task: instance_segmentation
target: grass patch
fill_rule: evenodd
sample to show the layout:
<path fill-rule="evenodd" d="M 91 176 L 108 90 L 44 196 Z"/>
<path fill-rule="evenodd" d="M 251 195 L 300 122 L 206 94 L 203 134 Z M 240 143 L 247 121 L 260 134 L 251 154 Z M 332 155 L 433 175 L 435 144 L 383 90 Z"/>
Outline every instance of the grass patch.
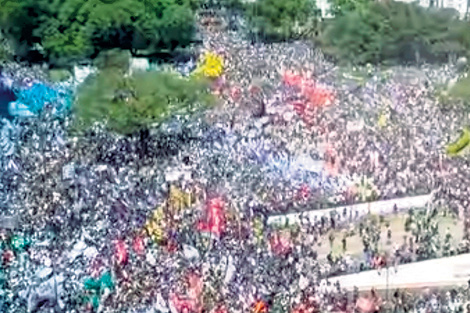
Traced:
<path fill-rule="evenodd" d="M 334 256 L 339 256 L 345 254 L 347 254 L 354 258 L 362 258 L 363 254 L 363 245 L 361 237 L 359 235 L 359 222 L 354 227 L 354 235 L 347 238 L 347 248 L 346 253 L 343 253 L 342 244 L 342 239 L 346 229 L 338 229 L 333 232 L 335 239 L 330 250 L 329 233 L 321 238 L 321 246 L 317 247 L 317 251 L 320 258 L 326 258 L 326 255 L 331 251 Z M 390 215 L 385 217 L 383 223 L 379 222 L 381 231 L 379 245 L 378 244 L 379 251 L 387 252 L 390 254 L 393 252 L 394 244 L 397 243 L 401 245 L 404 241 L 404 236 L 410 237 L 412 232 L 406 232 L 404 226 L 407 214 L 405 213 L 395 215 Z M 463 235 L 463 222 L 450 214 L 444 217 L 441 214 L 438 218 L 438 230 L 443 241 L 447 228 L 452 229 L 453 242 L 453 246 L 457 247 Z M 388 244 L 386 223 L 389 222 L 392 233 L 391 244 Z"/>

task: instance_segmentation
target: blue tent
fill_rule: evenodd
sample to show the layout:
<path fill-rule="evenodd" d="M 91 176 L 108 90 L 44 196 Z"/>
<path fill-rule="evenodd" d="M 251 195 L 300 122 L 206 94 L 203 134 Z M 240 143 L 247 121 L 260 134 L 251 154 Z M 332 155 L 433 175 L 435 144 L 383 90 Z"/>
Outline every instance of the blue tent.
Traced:
<path fill-rule="evenodd" d="M 15 90 L 15 95 L 17 96 L 17 100 L 9 104 L 9 113 L 14 116 L 20 116 L 24 117 L 37 116 L 42 110 L 46 104 L 52 104 L 54 114 L 59 115 L 67 111 L 71 106 L 73 99 L 73 93 L 71 89 L 62 86 L 54 87 L 41 83 L 36 83 L 29 88 L 23 88 Z"/>

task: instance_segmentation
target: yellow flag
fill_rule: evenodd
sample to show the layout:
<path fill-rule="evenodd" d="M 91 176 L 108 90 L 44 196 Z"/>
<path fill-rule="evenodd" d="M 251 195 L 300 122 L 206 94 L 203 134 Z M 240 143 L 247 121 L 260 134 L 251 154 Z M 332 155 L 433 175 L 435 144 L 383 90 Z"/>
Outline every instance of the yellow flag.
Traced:
<path fill-rule="evenodd" d="M 170 188 L 170 192 L 169 203 L 171 208 L 175 210 L 179 211 L 184 208 L 185 202 L 185 196 L 183 192 L 179 188 L 172 186 Z"/>
<path fill-rule="evenodd" d="M 387 116 L 385 114 L 381 114 L 378 121 L 378 126 L 381 127 L 385 127 L 387 124 Z"/>
<path fill-rule="evenodd" d="M 158 208 L 154 210 L 153 217 L 152 219 L 156 222 L 158 223 L 163 220 L 164 216 L 164 211 L 162 207 L 158 207 Z"/>
<path fill-rule="evenodd" d="M 193 198 L 191 193 L 189 192 L 185 192 L 177 187 L 171 186 L 170 189 L 169 203 L 171 208 L 178 211 L 185 209 L 191 206 L 193 202 Z"/>

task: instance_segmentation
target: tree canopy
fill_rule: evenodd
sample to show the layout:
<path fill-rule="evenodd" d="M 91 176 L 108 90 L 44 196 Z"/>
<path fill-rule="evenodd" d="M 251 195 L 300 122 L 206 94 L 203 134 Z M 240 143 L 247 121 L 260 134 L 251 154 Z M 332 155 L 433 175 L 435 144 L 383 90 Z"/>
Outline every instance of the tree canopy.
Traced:
<path fill-rule="evenodd" d="M 133 51 L 144 49 L 148 51 L 174 50 L 179 47 L 187 46 L 191 41 L 195 32 L 195 17 L 194 10 L 198 4 L 198 0 L 148 0 L 144 1 L 126 0 L 116 0 L 111 4 L 107 4 L 99 0 L 19 0 L 6 2 L 0 10 L 0 26 L 4 31 L 9 40 L 13 42 L 16 53 L 21 56 L 25 56 L 39 44 L 41 52 L 53 63 L 59 63 L 89 57 L 104 49 L 116 48 L 127 49 Z"/>
<path fill-rule="evenodd" d="M 330 5 L 330 10 L 333 15 L 337 17 L 345 14 L 348 12 L 360 10 L 366 9 L 365 8 L 373 1 L 369 0 L 331 0 L 329 1 Z"/>
<path fill-rule="evenodd" d="M 147 128 L 153 124 L 161 122 L 175 114 L 186 114 L 198 109 L 210 106 L 216 101 L 208 91 L 208 82 L 201 79 L 181 77 L 174 73 L 166 72 L 138 72 L 129 77 L 123 76 L 121 72 L 111 67 L 111 69 L 105 69 L 91 79 L 87 80 L 78 92 L 74 110 L 78 119 L 85 127 L 90 125 L 94 122 L 106 120 L 110 129 L 120 134 L 131 134 Z"/>
<path fill-rule="evenodd" d="M 305 33 L 309 31 L 316 26 L 318 14 L 316 10 L 315 2 L 312 0 L 259 0 L 252 3 L 247 4 L 245 10 L 247 19 L 254 34 L 257 34 L 262 39 L 272 41 L 284 40 L 301 37 Z"/>
<path fill-rule="evenodd" d="M 414 4 L 409 4 L 391 1 L 383 3 L 371 3 L 360 10 L 349 11 L 335 18 L 323 34 L 322 42 L 325 52 L 344 62 L 360 64 L 385 62 L 386 63 L 414 63 L 422 61 L 434 62 L 447 60 L 449 56 L 466 55 L 470 46 L 470 25 L 466 22 L 455 19 L 454 15 L 447 12 L 429 10 Z"/>

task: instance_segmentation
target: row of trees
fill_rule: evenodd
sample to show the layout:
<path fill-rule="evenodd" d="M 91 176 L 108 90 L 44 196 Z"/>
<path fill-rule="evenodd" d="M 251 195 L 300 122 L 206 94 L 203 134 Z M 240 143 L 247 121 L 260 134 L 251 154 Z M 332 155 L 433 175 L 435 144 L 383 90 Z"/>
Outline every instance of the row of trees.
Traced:
<path fill-rule="evenodd" d="M 274 41 L 294 39 L 311 36 L 313 32 L 317 29 L 319 20 L 321 13 L 316 9 L 315 1 L 311 0 L 261 0 L 250 3 L 245 6 L 245 14 L 251 32 L 261 40 Z"/>
<path fill-rule="evenodd" d="M 201 8 L 224 8 L 232 14 L 242 14 L 246 19 L 252 33 L 263 39 L 273 41 L 297 38 L 315 28 L 319 17 L 313 0 L 262 0 L 247 3 L 241 0 L 117 0 L 111 1 L 89 0 L 19 0 L 7 1 L 0 9 L 0 28 L 5 36 L 13 46 L 16 56 L 30 60 L 45 61 L 55 65 L 62 65 L 78 60 L 94 57 L 100 50 L 118 48 L 129 50 L 133 53 L 139 52 L 171 52 L 179 48 L 187 47 L 195 37 L 196 9 Z"/>
<path fill-rule="evenodd" d="M 244 6 L 244 13 L 252 32 L 261 40 L 274 41 L 302 38 L 318 42 L 327 54 L 344 63 L 364 64 L 369 63 L 375 64 L 380 63 L 394 64 L 399 63 L 440 62 L 447 61 L 449 57 L 467 56 L 470 50 L 470 22 L 458 20 L 458 12 L 452 9 L 425 8 L 418 5 L 392 1 L 381 2 L 370 0 L 329 0 L 330 10 L 335 17 L 329 20 L 321 21 L 321 15 L 313 0 L 258 0 Z"/>
<path fill-rule="evenodd" d="M 322 36 L 321 42 L 326 52 L 344 62 L 361 64 L 370 63 L 414 63 L 422 61 L 433 62 L 447 61 L 450 56 L 462 56 L 467 55 L 470 47 L 470 24 L 465 21 L 458 20 L 452 12 L 438 10 L 432 11 L 414 4 L 389 1 L 391 2 L 371 2 L 367 4 L 362 4 L 354 10 L 345 10 L 335 19 Z"/>
<path fill-rule="evenodd" d="M 377 2 L 370 0 L 332 0 L 332 9 L 336 17 L 328 22 L 326 29 L 319 37 L 311 37 L 313 31 L 319 28 L 319 15 L 313 0 L 258 0 L 253 3 L 243 3 L 238 0 L 223 0 L 221 6 L 243 12 L 250 28 L 261 39 L 273 41 L 304 37 L 317 40 L 327 53 L 344 62 L 360 64 L 368 63 L 432 61 L 442 61 L 450 55 L 466 55 L 470 49 L 470 25 L 466 22 L 457 20 L 454 15 L 439 11 L 432 11 L 413 5 L 393 1 Z M 113 0 L 111 4 L 101 0 L 18 0 L 5 2 L 0 11 L 0 25 L 3 35 L 16 55 L 26 57 L 36 51 L 52 64 L 63 65 L 75 60 L 95 57 L 99 51 L 127 50 L 134 54 L 138 51 L 159 52 L 173 50 L 190 45 L 195 33 L 195 13 L 201 4 L 200 0 Z M 100 119 L 107 119 L 110 128 L 121 133 L 130 134 L 149 127 L 151 123 L 159 122 L 178 111 L 192 111 L 194 107 L 209 106 L 213 101 L 208 91 L 209 82 L 194 77 L 189 79 L 166 73 L 140 73 L 127 78 L 122 70 L 130 66 L 128 57 L 120 58 L 118 53 L 114 58 L 96 58 L 96 63 L 102 70 L 100 74 L 84 84 L 78 94 L 75 109 L 79 120 L 88 124 Z M 12 53 L 4 49 L 4 58 Z"/>
<path fill-rule="evenodd" d="M 250 33 L 260 40 L 274 41 L 304 38 L 318 41 L 324 48 L 326 52 L 340 60 L 359 64 L 366 63 L 430 60 L 441 60 L 451 55 L 465 55 L 470 47 L 470 23 L 457 20 L 452 13 L 427 9 L 414 5 L 390 1 L 380 2 L 369 0 L 330 0 L 331 11 L 336 18 L 320 24 L 321 17 L 314 0 L 259 0 L 252 2 L 237 0 L 116 0 L 110 2 L 98 0 L 19 0 L 6 2 L 0 9 L 0 28 L 17 56 L 24 57 L 40 56 L 52 64 L 63 65 L 75 60 L 93 57 L 100 51 L 115 48 L 144 53 L 167 52 L 190 45 L 195 35 L 196 10 L 201 7 L 222 7 L 233 13 L 242 13 L 247 22 Z"/>
<path fill-rule="evenodd" d="M 12 45 L 16 55 L 20 57 L 32 59 L 34 55 L 39 56 L 50 63 L 60 65 L 76 60 L 80 60 L 94 56 L 100 51 L 105 49 L 118 48 L 129 50 L 133 53 L 140 51 L 156 52 L 161 51 L 172 51 L 180 47 L 189 46 L 195 34 L 195 11 L 199 4 L 199 0 L 117 0 L 110 2 L 98 0 L 19 0 L 17 1 L 5 1 L 0 10 L 0 27 L 4 35 Z"/>

